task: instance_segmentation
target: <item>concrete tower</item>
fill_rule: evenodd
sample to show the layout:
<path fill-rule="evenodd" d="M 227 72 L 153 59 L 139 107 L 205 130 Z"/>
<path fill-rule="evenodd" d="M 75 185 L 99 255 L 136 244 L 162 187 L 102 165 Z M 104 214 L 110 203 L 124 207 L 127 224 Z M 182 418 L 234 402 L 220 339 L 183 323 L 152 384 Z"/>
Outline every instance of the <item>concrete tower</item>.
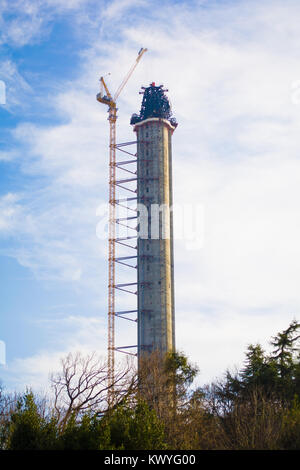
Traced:
<path fill-rule="evenodd" d="M 157 351 L 164 353 L 175 350 L 174 284 L 173 236 L 172 199 L 172 147 L 171 143 L 172 135 L 177 125 L 176 120 L 172 117 L 171 108 L 162 86 L 157 86 L 153 83 L 148 87 L 143 89 L 143 99 L 140 114 L 134 114 L 131 119 L 131 123 L 137 136 L 137 190 L 139 217 L 138 250 L 138 358 L 145 352 Z"/>

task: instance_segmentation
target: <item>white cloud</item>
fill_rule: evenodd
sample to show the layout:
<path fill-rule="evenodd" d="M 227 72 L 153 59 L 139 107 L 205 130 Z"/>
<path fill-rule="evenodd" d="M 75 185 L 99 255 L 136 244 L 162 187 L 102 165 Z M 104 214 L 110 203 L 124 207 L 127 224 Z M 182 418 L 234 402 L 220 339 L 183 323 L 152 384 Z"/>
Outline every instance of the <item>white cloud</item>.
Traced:
<path fill-rule="evenodd" d="M 18 203 L 19 197 L 17 194 L 9 193 L 0 198 L 0 235 L 12 234 L 15 230 L 18 222 L 18 217 L 20 217 L 21 207 Z"/>
<path fill-rule="evenodd" d="M 101 15 L 105 22 L 106 21 L 115 21 L 121 17 L 126 11 L 132 7 L 138 8 L 136 7 L 146 6 L 146 1 L 144 0 L 115 0 L 113 1 L 108 3 L 106 7 L 102 11 Z"/>
<path fill-rule="evenodd" d="M 181 350 L 197 363 L 200 369 L 200 373 L 197 379 L 197 384 L 203 385 L 213 380 L 222 378 L 228 368 L 231 372 L 236 368 L 240 370 L 243 366 L 245 358 L 245 351 L 250 344 L 261 344 L 268 355 L 273 350 L 269 343 L 272 337 L 285 329 L 287 324 L 294 319 L 293 315 L 288 315 L 284 308 L 276 312 L 263 310 L 255 312 L 231 310 L 224 306 L 218 305 L 216 309 L 207 309 L 203 306 L 197 310 L 190 307 L 188 315 L 180 312 L 177 316 L 177 326 L 180 333 L 177 337 L 177 348 Z M 218 311 L 217 315 L 214 310 Z"/>
<path fill-rule="evenodd" d="M 300 77 L 300 68 L 295 51 L 298 43 L 295 18 L 299 17 L 299 6 L 296 2 L 278 3 L 270 10 L 268 2 L 252 3 L 250 7 L 242 2 L 229 7 L 217 5 L 219 9 L 189 8 L 188 4 L 178 5 L 173 10 L 161 7 L 155 20 L 144 18 L 133 28 L 127 27 L 126 16 L 118 32 L 123 34 L 122 46 L 108 41 L 96 42 L 82 54 L 82 67 L 77 78 L 55 97 L 50 98 L 59 116 L 64 116 L 64 124 L 45 127 L 24 123 L 16 129 L 15 136 L 26 150 L 22 165 L 23 171 L 42 178 L 46 187 L 35 190 L 21 201 L 23 231 L 27 241 L 15 253 L 21 263 L 32 268 L 38 276 L 50 276 L 82 282 L 88 298 L 96 296 L 95 292 L 101 290 L 103 302 L 106 294 L 106 246 L 96 238 L 96 209 L 99 203 L 107 199 L 108 181 L 108 127 L 106 111 L 95 99 L 99 74 L 110 72 L 109 85 L 113 92 L 122 80 L 142 45 L 149 49 L 119 99 L 118 142 L 134 139 L 128 117 L 140 108 L 139 86 L 155 81 L 167 86 L 179 125 L 173 140 L 175 203 L 194 202 L 205 205 L 205 236 L 203 248 L 198 251 L 188 251 L 184 243 L 176 243 L 175 261 L 178 344 L 186 348 L 208 378 L 241 356 L 242 349 L 247 342 L 264 341 L 288 324 L 291 317 L 299 315 L 300 305 L 297 282 L 300 274 L 299 154 L 299 137 L 300 109 L 291 97 L 291 84 Z M 124 8 L 132 2 L 112 3 L 110 8 Z M 215 352 L 220 346 L 226 351 L 221 362 Z M 121 333 L 120 341 L 128 339 Z M 167 32 L 165 21 L 168 15 Z"/>
<path fill-rule="evenodd" d="M 61 316 L 52 314 L 51 317 L 41 319 L 36 321 L 43 329 L 47 328 L 49 338 L 51 338 L 52 345 L 52 349 L 43 349 L 38 351 L 34 354 L 21 358 L 16 358 L 8 362 L 6 366 L 2 369 L 1 375 L 12 389 L 20 392 L 25 391 L 26 387 L 30 387 L 34 390 L 43 393 L 50 394 L 50 378 L 51 374 L 61 370 L 61 359 L 65 357 L 70 352 L 75 353 L 79 351 L 84 355 L 94 352 L 105 360 L 107 359 L 106 328 L 106 323 L 103 318 L 86 316 L 72 315 L 60 317 Z M 122 367 L 123 358 L 116 359 L 116 368 Z"/>
<path fill-rule="evenodd" d="M 0 161 L 4 162 L 8 162 L 13 160 L 18 154 L 17 152 L 12 150 L 7 150 L 9 151 L 0 151 Z"/>
<path fill-rule="evenodd" d="M 59 0 L 28 0 L 2 0 L 0 4 L 0 24 L 1 28 L 0 39 L 0 44 L 9 44 L 15 47 L 22 47 L 26 45 L 40 41 L 48 35 L 52 28 L 52 25 L 56 18 L 73 13 L 72 21 L 76 22 L 81 20 L 84 9 L 91 5 L 95 5 L 95 0 L 66 0 L 62 2 Z"/>
<path fill-rule="evenodd" d="M 183 271 L 177 270 L 178 286 L 179 290 L 185 277 L 185 270 L 192 266 L 192 274 L 188 289 L 182 289 L 182 295 L 189 296 L 192 288 L 204 300 L 226 302 L 239 308 L 247 306 L 254 308 L 285 302 L 287 310 L 293 304 L 299 311 L 299 302 L 297 285 L 300 266 L 300 253 L 298 241 L 300 234 L 300 213 L 298 208 L 300 163 L 298 159 L 276 158 L 270 159 L 269 155 L 261 155 L 256 158 L 240 161 L 236 160 L 225 167 L 217 161 L 201 164 L 189 164 L 188 168 L 175 167 L 175 172 L 182 177 L 182 181 L 190 180 L 188 195 L 180 185 L 181 198 L 200 200 L 204 205 L 204 246 L 198 253 L 184 250 L 185 245 L 178 242 L 178 263 L 182 263 Z M 200 173 L 198 179 L 190 179 L 192 171 Z M 196 256 L 199 262 L 193 263 Z"/>
<path fill-rule="evenodd" d="M 18 106 L 18 112 L 24 105 L 24 100 L 31 94 L 32 90 L 29 84 L 22 75 L 19 71 L 17 65 L 10 59 L 4 58 L 0 64 L 0 78 L 4 83 L 6 92 L 4 108 L 9 111 Z"/>

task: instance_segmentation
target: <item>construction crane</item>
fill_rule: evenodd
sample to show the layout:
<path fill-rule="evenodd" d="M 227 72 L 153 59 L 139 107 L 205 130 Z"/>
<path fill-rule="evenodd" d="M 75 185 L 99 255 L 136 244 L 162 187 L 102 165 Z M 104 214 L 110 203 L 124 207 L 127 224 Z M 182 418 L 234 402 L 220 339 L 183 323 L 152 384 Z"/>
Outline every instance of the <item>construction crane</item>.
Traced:
<path fill-rule="evenodd" d="M 110 127 L 109 154 L 109 223 L 108 256 L 109 267 L 108 280 L 108 385 L 113 394 L 114 375 L 115 363 L 115 275 L 116 229 L 115 223 L 116 189 L 116 139 L 117 99 L 137 66 L 143 55 L 148 50 L 145 48 L 141 48 L 134 63 L 120 85 L 113 97 L 110 93 L 103 77 L 100 78 L 101 88 L 100 93 L 97 94 L 97 100 L 102 103 L 108 106 L 108 119 Z"/>

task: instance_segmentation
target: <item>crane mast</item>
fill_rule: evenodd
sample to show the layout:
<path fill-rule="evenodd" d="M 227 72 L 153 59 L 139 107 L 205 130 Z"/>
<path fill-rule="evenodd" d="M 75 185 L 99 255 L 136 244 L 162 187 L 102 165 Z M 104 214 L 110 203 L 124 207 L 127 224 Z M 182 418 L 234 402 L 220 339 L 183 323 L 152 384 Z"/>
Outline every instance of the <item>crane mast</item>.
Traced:
<path fill-rule="evenodd" d="M 97 94 L 97 100 L 101 103 L 107 105 L 109 114 L 108 119 L 110 128 L 109 149 L 109 219 L 108 242 L 108 386 L 113 396 L 115 363 L 115 266 L 116 244 L 116 154 L 116 132 L 117 110 L 116 101 L 128 81 L 143 55 L 148 50 L 145 48 L 141 48 L 135 62 L 132 66 L 120 85 L 113 98 L 102 76 L 100 80 L 102 92 Z"/>

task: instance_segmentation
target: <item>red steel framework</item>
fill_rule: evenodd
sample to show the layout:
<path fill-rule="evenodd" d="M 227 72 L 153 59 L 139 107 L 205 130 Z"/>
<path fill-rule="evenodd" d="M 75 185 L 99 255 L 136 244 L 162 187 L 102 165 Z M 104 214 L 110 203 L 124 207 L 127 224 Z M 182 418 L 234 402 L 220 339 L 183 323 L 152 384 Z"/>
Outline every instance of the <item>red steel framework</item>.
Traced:
<path fill-rule="evenodd" d="M 115 255 L 115 192 L 116 186 L 115 187 L 116 168 L 115 164 L 116 158 L 116 149 L 115 145 L 116 133 L 116 121 L 117 117 L 116 112 L 116 108 L 110 108 L 109 111 L 110 133 L 110 152 L 109 175 L 109 234 L 108 243 L 109 247 L 108 262 L 109 266 L 108 281 L 108 381 L 111 386 L 114 380 L 114 354 L 115 320 L 114 314 L 115 310 L 115 295 L 114 291 L 115 285 L 115 267 L 114 263 Z"/>
<path fill-rule="evenodd" d="M 116 302 L 115 295 L 117 290 L 137 295 L 137 282 L 124 283 L 116 284 L 116 263 L 132 268 L 137 269 L 137 265 L 132 265 L 126 262 L 135 258 L 137 259 L 137 255 L 116 257 L 116 244 L 132 249 L 137 250 L 137 246 L 131 246 L 129 240 L 137 239 L 137 227 L 133 227 L 127 224 L 131 220 L 137 219 L 137 208 L 129 207 L 128 203 L 132 201 L 137 201 L 137 189 L 125 185 L 138 181 L 136 171 L 132 171 L 131 165 L 136 162 L 136 154 L 132 154 L 121 147 L 134 144 L 137 142 L 128 142 L 120 144 L 116 144 L 116 130 L 117 112 L 116 101 L 141 58 L 147 49 L 141 48 L 135 62 L 119 87 L 113 98 L 107 87 L 103 77 L 100 78 L 101 90 L 97 95 L 97 100 L 102 103 L 107 105 L 109 109 L 109 115 L 108 119 L 110 127 L 109 158 L 109 207 L 108 260 L 108 374 L 108 383 L 111 399 L 113 396 L 115 368 L 115 351 L 136 355 L 127 349 L 136 348 L 138 345 L 115 347 L 115 319 L 116 317 L 136 322 L 138 319 L 132 319 L 129 315 L 133 313 L 137 313 L 137 309 L 116 312 Z M 116 232 L 117 224 L 123 226 L 136 232 L 134 236 L 116 237 Z M 135 216 L 129 217 L 116 217 L 116 207 L 117 205 L 135 212 Z M 116 162 L 116 149 L 134 157 L 134 159 Z M 134 197 L 117 198 L 116 189 L 126 191 L 134 193 Z M 130 177 L 117 180 L 116 169 L 129 173 Z M 136 290 L 132 290 L 133 286 L 136 286 Z"/>

